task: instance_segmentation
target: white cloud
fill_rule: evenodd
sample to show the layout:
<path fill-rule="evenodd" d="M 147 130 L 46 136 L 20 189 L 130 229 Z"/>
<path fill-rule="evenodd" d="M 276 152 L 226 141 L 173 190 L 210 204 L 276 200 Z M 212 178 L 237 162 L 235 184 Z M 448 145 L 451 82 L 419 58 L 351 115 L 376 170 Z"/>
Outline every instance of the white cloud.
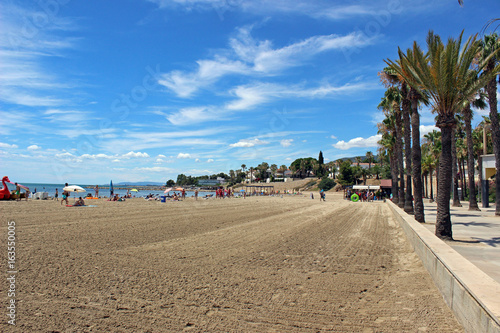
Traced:
<path fill-rule="evenodd" d="M 10 148 L 14 149 L 19 147 L 18 146 L 14 144 L 9 144 L 0 142 L 0 148 Z"/>
<path fill-rule="evenodd" d="M 198 68 L 196 72 L 188 73 L 176 70 L 167 74 L 163 74 L 158 82 L 160 84 L 175 92 L 180 97 L 190 97 L 195 92 L 200 89 L 211 85 L 221 77 L 230 74 L 244 74 L 249 71 L 243 63 L 239 61 L 232 61 L 222 57 L 218 57 L 213 60 L 198 60 L 197 62 Z"/>
<path fill-rule="evenodd" d="M 230 48 L 220 51 L 211 59 L 196 60 L 197 68 L 192 72 L 175 70 L 162 75 L 158 83 L 173 91 L 177 96 L 185 98 L 191 96 L 197 91 L 202 88 L 211 86 L 223 76 L 236 74 L 250 76 L 274 75 L 286 69 L 302 65 L 317 54 L 328 51 L 362 47 L 373 43 L 358 32 L 354 32 L 347 35 L 323 35 L 313 36 L 289 45 L 274 49 L 270 40 L 257 41 L 250 34 L 252 26 L 238 29 L 237 35 L 229 41 Z"/>
<path fill-rule="evenodd" d="M 69 85 L 60 83 L 68 80 L 63 80 L 40 64 L 42 59 L 61 57 L 62 52 L 74 48 L 75 40 L 57 33 L 59 31 L 70 31 L 73 22 L 62 16 L 49 15 L 41 10 L 35 11 L 12 4 L 3 2 L 0 6 L 2 17 L 0 32 L 0 71 L 2 75 L 0 79 L 0 100 L 14 104 L 28 106 L 53 106 L 62 104 L 65 100 L 53 95 L 59 90 L 68 89 Z M 28 26 L 28 18 L 43 17 L 48 21 L 41 22 L 42 26 Z"/>
<path fill-rule="evenodd" d="M 287 147 L 291 146 L 293 141 L 295 140 L 292 139 L 284 139 L 280 141 L 281 146 L 286 147 Z"/>
<path fill-rule="evenodd" d="M 343 140 L 339 141 L 331 146 L 341 150 L 347 150 L 353 148 L 358 148 L 375 147 L 379 146 L 377 142 L 383 137 L 379 134 L 366 138 L 359 137 L 352 139 L 347 142 Z"/>
<path fill-rule="evenodd" d="M 197 163 L 201 162 L 200 161 L 200 159 L 196 158 L 195 161 Z"/>
<path fill-rule="evenodd" d="M 177 156 L 178 159 L 190 159 L 191 157 L 192 156 L 188 153 L 179 153 Z"/>
<path fill-rule="evenodd" d="M 174 170 L 170 168 L 165 167 L 161 167 L 157 166 L 159 167 L 144 167 L 134 168 L 134 170 L 138 171 L 149 172 L 168 173 L 173 172 Z"/>
<path fill-rule="evenodd" d="M 260 83 L 249 85 L 236 87 L 230 93 L 238 98 L 226 104 L 226 108 L 230 110 L 243 110 L 250 109 L 260 104 L 265 103 L 278 98 L 311 98 L 309 99 L 341 96 L 345 96 L 349 94 L 355 94 L 361 91 L 365 92 L 372 89 L 380 89 L 379 85 L 374 83 L 372 84 L 364 82 L 362 83 L 356 83 L 352 84 L 348 83 L 340 86 L 333 86 L 327 83 L 317 87 L 307 88 L 300 85 L 293 85 L 289 86 L 285 85 L 265 83 Z"/>
<path fill-rule="evenodd" d="M 162 154 L 160 154 L 156 157 L 161 158 L 166 158 L 166 156 Z"/>
<path fill-rule="evenodd" d="M 201 107 L 197 107 L 185 108 L 178 111 L 167 116 L 167 120 L 174 125 L 187 125 L 214 120 L 218 121 L 222 120 L 222 112 L 217 110 L 215 107 L 207 106 L 203 106 Z"/>
<path fill-rule="evenodd" d="M 269 143 L 266 141 L 260 140 L 256 138 L 257 139 L 243 139 L 236 143 L 231 144 L 228 146 L 233 147 L 247 147 L 245 148 L 253 147 L 257 145 L 264 145 Z"/>
<path fill-rule="evenodd" d="M 435 130 L 439 131 L 441 130 L 434 125 L 420 125 L 419 129 L 420 131 L 420 138 L 422 139 L 424 136 L 425 135 Z"/>
<path fill-rule="evenodd" d="M 136 152 L 131 151 L 121 156 L 124 158 L 146 158 L 150 157 L 147 153 L 137 152 Z"/>
<path fill-rule="evenodd" d="M 208 158 L 207 163 L 211 163 L 214 162 L 214 159 L 209 159 Z"/>
<path fill-rule="evenodd" d="M 33 151 L 41 149 L 41 147 L 37 145 L 31 145 L 27 147 L 27 150 Z"/>

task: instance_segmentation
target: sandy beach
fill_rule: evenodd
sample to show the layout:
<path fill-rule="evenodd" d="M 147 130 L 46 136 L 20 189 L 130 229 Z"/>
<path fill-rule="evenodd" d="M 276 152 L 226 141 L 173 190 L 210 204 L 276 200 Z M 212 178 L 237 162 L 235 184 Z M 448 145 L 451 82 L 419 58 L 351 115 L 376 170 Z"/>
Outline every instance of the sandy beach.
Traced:
<path fill-rule="evenodd" d="M 464 331 L 455 319 L 384 203 L 354 203 L 342 200 L 340 194 L 328 193 L 326 202 L 310 199 L 308 195 L 293 197 L 253 197 L 245 199 L 205 200 L 161 203 L 135 199 L 123 202 L 89 201 L 94 207 L 68 208 L 54 201 L 0 202 L 2 214 L 2 251 L 6 252 L 7 220 L 16 222 L 16 326 L 9 325 L 7 315 L 2 316 L 0 331 L 5 332 L 299 332 L 333 331 L 338 332 L 459 332 Z M 2 307 L 5 311 L 8 284 L 1 283 Z M 5 277 L 8 267 L 3 259 L 1 268 Z"/>

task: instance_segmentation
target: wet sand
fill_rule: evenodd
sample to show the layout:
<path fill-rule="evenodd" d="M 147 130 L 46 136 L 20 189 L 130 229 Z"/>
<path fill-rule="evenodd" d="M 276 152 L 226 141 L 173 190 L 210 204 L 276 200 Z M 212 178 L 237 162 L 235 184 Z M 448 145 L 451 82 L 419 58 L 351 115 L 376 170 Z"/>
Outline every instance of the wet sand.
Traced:
<path fill-rule="evenodd" d="M 0 332 L 172 332 L 184 331 L 205 332 L 314 332 L 323 331 L 346 332 L 459 332 L 463 330 L 447 306 L 384 203 L 352 203 L 341 199 L 341 194 L 328 193 L 326 203 L 304 197 L 254 197 L 243 199 L 205 200 L 161 203 L 135 199 L 124 202 L 88 201 L 98 207 L 67 208 L 54 201 L 0 202 L 2 221 L 2 251 L 6 252 L 7 220 L 16 221 L 16 306 L 16 327 L 8 326 L 6 314 L 2 318 Z M 2 303 L 7 304 L 7 283 L 2 283 L 0 288 Z M 8 269 L 4 259 L 0 267 L 5 276 Z"/>

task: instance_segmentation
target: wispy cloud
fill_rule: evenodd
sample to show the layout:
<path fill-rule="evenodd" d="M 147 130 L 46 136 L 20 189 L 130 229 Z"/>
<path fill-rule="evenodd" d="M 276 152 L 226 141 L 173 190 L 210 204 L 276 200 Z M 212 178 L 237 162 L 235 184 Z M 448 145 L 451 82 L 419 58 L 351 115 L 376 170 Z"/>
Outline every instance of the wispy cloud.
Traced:
<path fill-rule="evenodd" d="M 231 38 L 229 42 L 229 48 L 222 50 L 211 59 L 196 60 L 197 67 L 193 72 L 176 70 L 162 75 L 159 83 L 174 92 L 177 96 L 185 98 L 191 96 L 200 89 L 212 85 L 223 76 L 235 74 L 254 77 L 274 75 L 292 67 L 300 66 L 319 53 L 335 50 L 341 51 L 351 48 L 359 48 L 371 44 L 372 41 L 364 37 L 361 33 L 355 32 L 345 35 L 325 35 L 313 36 L 289 45 L 274 48 L 270 40 L 256 40 L 251 35 L 252 26 L 239 28 L 236 37 Z"/>
<path fill-rule="evenodd" d="M 333 4 L 327 1 L 316 1 L 296 0 L 292 1 L 288 0 L 277 0 L 271 1 L 263 0 L 241 1 L 213 0 L 147 0 L 156 4 L 163 9 L 181 8 L 188 11 L 196 10 L 203 11 L 210 10 L 215 11 L 222 20 L 225 13 L 229 11 L 240 11 L 259 15 L 268 16 L 274 14 L 292 14 L 337 21 L 372 15 L 377 7 L 380 7 L 381 1 L 360 1 L 355 5 L 343 5 Z"/>
<path fill-rule="evenodd" d="M 68 30 L 70 26 L 68 19 L 47 15 L 40 7 L 40 12 L 19 7 L 11 3 L 0 4 L 2 15 L 0 26 L 0 71 L 0 100 L 6 102 L 18 105 L 31 106 L 54 106 L 62 104 L 65 99 L 54 95 L 54 91 L 69 88 L 58 76 L 45 68 L 41 63 L 45 58 L 62 56 L 64 52 L 75 47 L 76 39 L 58 36 L 57 31 Z M 27 18 L 31 17 L 43 17 L 47 22 L 40 27 L 31 26 Z"/>
<path fill-rule="evenodd" d="M 244 86 L 239 86 L 230 92 L 238 98 L 228 103 L 225 107 L 230 110 L 240 110 L 251 109 L 257 105 L 271 101 L 280 98 L 323 98 L 328 97 L 343 96 L 347 94 L 353 94 L 361 91 L 365 91 L 373 89 L 380 89 L 379 85 L 374 83 L 372 84 L 364 82 L 362 83 L 349 83 L 339 86 L 334 86 L 327 84 L 312 88 L 308 88 L 298 85 L 293 85 L 289 86 L 285 85 L 266 83 L 260 83 Z"/>

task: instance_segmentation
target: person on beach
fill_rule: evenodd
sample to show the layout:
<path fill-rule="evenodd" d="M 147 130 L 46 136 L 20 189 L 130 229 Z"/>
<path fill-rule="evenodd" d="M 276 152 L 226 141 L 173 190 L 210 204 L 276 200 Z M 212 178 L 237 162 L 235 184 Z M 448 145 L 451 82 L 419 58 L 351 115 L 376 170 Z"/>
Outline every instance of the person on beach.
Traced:
<path fill-rule="evenodd" d="M 57 187 L 55 190 L 55 200 L 58 201 L 58 197 L 59 195 Z"/>
<path fill-rule="evenodd" d="M 196 189 L 194 194 L 195 196 L 195 200 L 199 199 L 198 198 L 198 190 Z"/>
<path fill-rule="evenodd" d="M 98 198 L 99 196 L 99 188 L 97 184 L 94 188 L 95 193 L 95 197 Z"/>
<path fill-rule="evenodd" d="M 314 200 L 314 196 L 312 192 L 311 193 L 311 199 Z"/>
<path fill-rule="evenodd" d="M 186 192 L 184 188 L 182 190 L 182 199 L 184 200 L 186 196 Z"/>
<path fill-rule="evenodd" d="M 326 200 L 325 196 L 326 197 L 325 193 L 323 189 L 321 189 L 320 192 L 320 201 L 326 201 Z"/>
<path fill-rule="evenodd" d="M 15 193 L 16 197 L 16 201 L 20 201 L 21 197 L 20 199 L 20 187 L 16 181 L 15 186 L 16 186 Z"/>
<path fill-rule="evenodd" d="M 80 198 L 75 202 L 73 206 L 85 206 L 85 203 L 82 197 L 78 197 Z"/>
<path fill-rule="evenodd" d="M 65 200 L 67 205 L 69 204 L 68 199 L 68 198 L 70 195 L 69 191 L 63 190 L 61 204 L 62 205 Z M 68 185 L 68 183 L 65 183 L 65 187 L 69 186 Z"/>

